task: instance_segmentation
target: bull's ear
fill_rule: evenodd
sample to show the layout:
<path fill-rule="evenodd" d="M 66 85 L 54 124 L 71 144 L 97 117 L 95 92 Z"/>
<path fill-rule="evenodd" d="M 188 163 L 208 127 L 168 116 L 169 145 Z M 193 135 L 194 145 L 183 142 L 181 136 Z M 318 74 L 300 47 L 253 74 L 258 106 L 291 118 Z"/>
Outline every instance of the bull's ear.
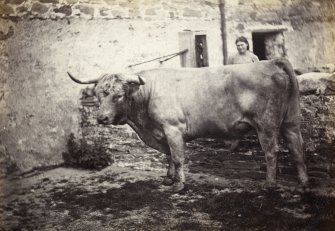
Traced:
<path fill-rule="evenodd" d="M 118 74 L 118 77 L 124 80 L 127 84 L 127 96 L 131 96 L 132 95 L 140 89 L 140 86 L 145 84 L 145 81 L 141 76 L 133 74 Z"/>
<path fill-rule="evenodd" d="M 95 87 L 86 87 L 86 88 L 81 90 L 81 95 L 82 99 L 83 99 L 95 96 Z"/>
<path fill-rule="evenodd" d="M 121 76 L 126 80 L 128 86 L 128 90 L 127 95 L 130 96 L 132 95 L 139 90 L 140 86 L 145 84 L 145 81 L 141 76 L 133 74 L 127 74 L 129 75 L 125 75 Z"/>
<path fill-rule="evenodd" d="M 145 80 L 141 76 L 133 74 L 127 74 L 123 76 L 125 79 L 127 83 L 132 84 L 144 85 L 145 84 Z"/>

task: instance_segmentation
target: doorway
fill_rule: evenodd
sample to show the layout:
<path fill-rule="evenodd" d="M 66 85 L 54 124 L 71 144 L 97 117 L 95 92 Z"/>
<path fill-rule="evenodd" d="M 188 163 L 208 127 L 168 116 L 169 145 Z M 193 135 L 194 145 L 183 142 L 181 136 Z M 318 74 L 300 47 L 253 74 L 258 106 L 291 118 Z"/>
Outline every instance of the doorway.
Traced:
<path fill-rule="evenodd" d="M 208 65 L 208 57 L 207 44 L 207 40 L 206 35 L 195 35 L 195 50 L 196 66 L 199 67 L 207 67 Z"/>
<path fill-rule="evenodd" d="M 269 60 L 278 57 L 285 57 L 286 55 L 285 42 L 284 36 L 282 31 L 272 31 L 268 32 L 253 32 L 252 34 L 253 50 L 254 54 L 258 56 L 259 60 Z"/>

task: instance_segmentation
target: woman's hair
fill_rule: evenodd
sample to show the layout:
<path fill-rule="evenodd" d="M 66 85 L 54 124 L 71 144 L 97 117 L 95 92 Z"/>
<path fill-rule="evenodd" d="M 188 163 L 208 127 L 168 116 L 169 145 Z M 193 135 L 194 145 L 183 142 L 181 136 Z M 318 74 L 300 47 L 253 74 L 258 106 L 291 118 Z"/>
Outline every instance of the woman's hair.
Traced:
<path fill-rule="evenodd" d="M 247 50 L 249 50 L 249 45 L 248 41 L 245 37 L 241 36 L 237 38 L 235 42 L 236 45 L 238 42 L 244 42 L 247 46 Z"/>

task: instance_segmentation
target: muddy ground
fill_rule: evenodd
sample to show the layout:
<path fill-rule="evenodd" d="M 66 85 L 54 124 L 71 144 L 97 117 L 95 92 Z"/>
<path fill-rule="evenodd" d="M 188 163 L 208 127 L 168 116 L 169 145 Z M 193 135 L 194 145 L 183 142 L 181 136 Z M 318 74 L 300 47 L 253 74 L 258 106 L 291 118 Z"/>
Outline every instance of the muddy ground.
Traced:
<path fill-rule="evenodd" d="M 215 230 L 268 230 L 277 231 L 308 230 L 312 231 L 335 230 L 335 158 L 332 150 L 322 150 L 317 153 L 307 153 L 306 159 L 311 180 L 311 191 L 303 192 L 297 186 L 297 178 L 291 156 L 285 151 L 279 153 L 278 188 L 271 190 L 263 189 L 265 174 L 265 159 L 259 148 L 250 149 L 250 144 L 243 144 L 234 152 L 227 151 L 227 145 L 213 140 L 200 140 L 188 144 L 187 158 L 186 189 L 179 193 L 173 193 L 159 184 L 165 174 L 166 161 L 163 155 L 146 147 L 137 140 L 111 147 L 111 155 L 114 155 L 115 164 L 99 171 L 92 171 L 61 166 L 50 169 L 32 171 L 21 175 L 16 174 L 0 180 L 3 187 L 0 197 L 0 230 L 142 230 Z"/>

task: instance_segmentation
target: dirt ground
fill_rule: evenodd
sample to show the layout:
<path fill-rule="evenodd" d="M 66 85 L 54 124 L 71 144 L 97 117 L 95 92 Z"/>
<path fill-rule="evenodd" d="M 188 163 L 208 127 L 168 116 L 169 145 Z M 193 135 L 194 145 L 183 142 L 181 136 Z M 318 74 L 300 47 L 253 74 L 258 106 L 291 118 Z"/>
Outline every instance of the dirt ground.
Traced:
<path fill-rule="evenodd" d="M 278 188 L 271 190 L 264 190 L 265 166 L 264 157 L 259 148 L 249 149 L 250 144 L 241 144 L 237 151 L 230 153 L 222 143 L 211 140 L 200 140 L 188 144 L 186 174 L 187 188 L 179 193 L 173 193 L 159 183 L 166 172 L 166 163 L 163 155 L 143 145 L 136 141 L 113 147 L 113 154 L 117 157 L 113 165 L 99 171 L 93 171 L 62 167 L 34 171 L 1 179 L 0 185 L 4 186 L 0 191 L 0 230 L 91 230 L 181 230 L 185 231 L 216 230 L 246 230 L 250 231 L 263 230 L 281 231 L 304 230 L 314 231 L 335 230 L 335 158 L 329 149 L 319 153 L 307 153 L 306 159 L 311 180 L 311 190 L 303 193 L 297 186 L 297 179 L 292 157 L 285 151 L 279 154 Z"/>

